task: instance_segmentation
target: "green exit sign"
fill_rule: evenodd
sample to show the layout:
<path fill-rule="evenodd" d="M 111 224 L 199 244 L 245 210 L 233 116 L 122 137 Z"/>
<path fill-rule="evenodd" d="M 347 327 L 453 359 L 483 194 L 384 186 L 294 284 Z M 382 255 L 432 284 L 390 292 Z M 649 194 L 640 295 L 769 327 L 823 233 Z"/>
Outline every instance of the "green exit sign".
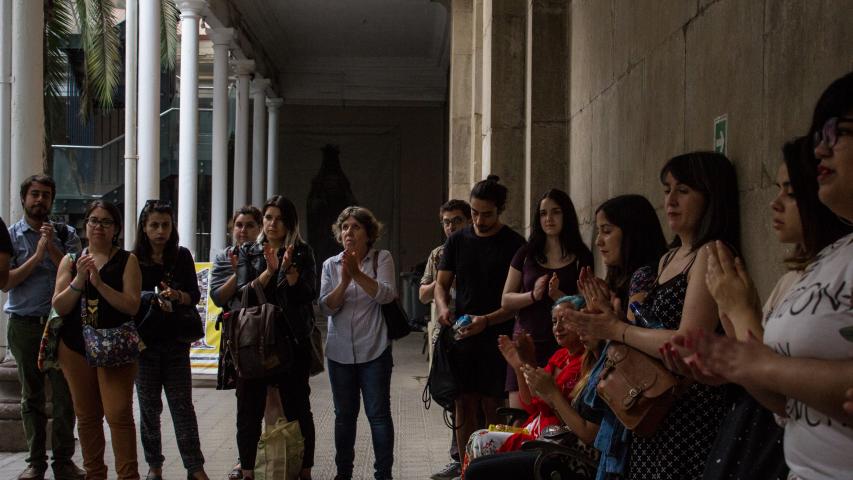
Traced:
<path fill-rule="evenodd" d="M 714 136 L 713 143 L 715 152 L 727 155 L 728 126 L 728 121 L 727 114 L 724 114 L 714 119 Z"/>

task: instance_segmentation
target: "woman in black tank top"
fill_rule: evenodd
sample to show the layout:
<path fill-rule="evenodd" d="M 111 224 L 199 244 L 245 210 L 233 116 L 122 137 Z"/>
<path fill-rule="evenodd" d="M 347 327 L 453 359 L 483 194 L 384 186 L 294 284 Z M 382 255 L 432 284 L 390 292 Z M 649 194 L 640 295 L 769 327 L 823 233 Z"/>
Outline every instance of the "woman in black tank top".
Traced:
<path fill-rule="evenodd" d="M 103 418 L 107 419 L 111 432 L 117 479 L 139 479 L 136 450 L 136 435 L 132 403 L 133 384 L 137 368 L 136 362 L 115 367 L 90 367 L 85 358 L 80 311 L 81 298 L 84 294 L 89 301 L 97 301 L 97 313 L 95 324 L 96 328 L 114 328 L 132 319 L 139 306 L 141 276 L 136 256 L 115 246 L 121 227 L 121 214 L 114 205 L 103 201 L 94 201 L 86 211 L 86 234 L 90 245 L 74 263 L 68 255 L 63 259 L 58 270 L 52 307 L 65 318 L 59 333 L 59 361 L 69 386 L 78 422 L 79 436 L 87 479 L 107 479 L 107 468 L 103 460 L 104 443 Z"/>
<path fill-rule="evenodd" d="M 625 343 L 655 358 L 666 359 L 674 348 L 671 344 L 671 336 L 693 330 L 716 331 L 720 325 L 717 309 L 704 281 L 707 264 L 707 252 L 702 246 L 713 240 L 722 240 L 739 250 L 739 222 L 738 193 L 734 168 L 725 156 L 709 152 L 695 152 L 674 157 L 662 169 L 660 176 L 664 189 L 666 219 L 676 238 L 670 245 L 671 251 L 660 261 L 658 277 L 643 304 L 644 318 L 658 328 L 647 328 L 622 322 L 612 311 L 601 314 L 573 314 L 575 326 L 584 334 Z M 678 480 L 700 478 L 707 456 L 727 407 L 722 387 L 692 383 L 676 401 L 658 430 L 649 438 L 634 437 L 630 455 L 628 478 L 649 480 L 662 479 Z"/>

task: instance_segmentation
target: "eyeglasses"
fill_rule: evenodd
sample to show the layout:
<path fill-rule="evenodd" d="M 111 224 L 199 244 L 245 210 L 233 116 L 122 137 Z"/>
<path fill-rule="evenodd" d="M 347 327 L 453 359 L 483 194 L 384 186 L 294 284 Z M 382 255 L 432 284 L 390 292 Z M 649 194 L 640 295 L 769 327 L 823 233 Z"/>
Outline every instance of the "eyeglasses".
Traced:
<path fill-rule="evenodd" d="M 94 216 L 89 218 L 85 221 L 89 226 L 96 227 L 100 226 L 104 228 L 109 228 L 115 226 L 115 221 L 111 219 L 106 218 L 102 219 Z"/>
<path fill-rule="evenodd" d="M 441 225 L 445 226 L 449 226 L 454 225 L 452 226 L 460 225 L 464 223 L 465 219 L 461 217 L 457 216 L 450 219 L 443 219 L 440 221 Z"/>
<path fill-rule="evenodd" d="M 839 128 L 839 123 L 848 123 L 853 122 L 853 118 L 843 117 L 832 117 L 826 121 L 821 130 L 815 131 L 813 138 L 813 147 L 816 148 L 822 145 L 831 150 L 836 144 L 840 136 L 853 134 L 853 131 L 846 129 Z"/>

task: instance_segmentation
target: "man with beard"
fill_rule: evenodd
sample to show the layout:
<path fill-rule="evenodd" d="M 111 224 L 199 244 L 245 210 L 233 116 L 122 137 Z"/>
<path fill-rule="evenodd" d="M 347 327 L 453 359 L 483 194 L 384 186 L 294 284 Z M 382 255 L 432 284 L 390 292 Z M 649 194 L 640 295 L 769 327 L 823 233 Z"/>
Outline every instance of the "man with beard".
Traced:
<path fill-rule="evenodd" d="M 435 299 L 439 323 L 448 327 L 462 314 L 470 315 L 471 323 L 460 330 L 459 339 L 450 350 L 450 359 L 457 382 L 459 394 L 455 401 L 456 431 L 458 448 L 462 452 L 471 433 L 488 425 L 500 423 L 495 410 L 504 403 L 505 391 L 506 363 L 498 349 L 498 335 L 512 335 L 514 312 L 501 307 L 501 301 L 504 284 L 512 258 L 525 241 L 519 234 L 501 222 L 500 216 L 506 206 L 507 188 L 498 183 L 498 176 L 490 175 L 475 185 L 470 194 L 470 210 L 474 225 L 458 230 L 447 238 L 439 267 L 435 289 Z M 455 279 L 456 283 L 455 313 L 450 311 L 450 289 Z"/>
<path fill-rule="evenodd" d="M 16 360 L 19 380 L 22 386 L 21 414 L 28 445 L 27 467 L 18 478 L 22 480 L 43 480 L 47 469 L 48 457 L 46 452 L 47 418 L 45 403 L 45 375 L 51 383 L 53 412 L 52 441 L 54 479 L 84 479 L 85 473 L 72 462 L 75 446 L 73 434 L 75 418 L 69 389 L 61 370 L 53 369 L 42 373 L 37 366 L 38 352 L 43 329 L 51 309 L 51 303 L 58 265 L 66 253 L 80 254 L 81 242 L 73 228 L 63 224 L 52 224 L 48 218 L 56 192 L 55 180 L 45 175 L 32 175 L 21 184 L 20 194 L 25 216 L 9 228 L 13 249 L 9 278 L 4 288 L 9 294 L 5 309 L 9 316 L 7 336 L 9 347 Z"/>

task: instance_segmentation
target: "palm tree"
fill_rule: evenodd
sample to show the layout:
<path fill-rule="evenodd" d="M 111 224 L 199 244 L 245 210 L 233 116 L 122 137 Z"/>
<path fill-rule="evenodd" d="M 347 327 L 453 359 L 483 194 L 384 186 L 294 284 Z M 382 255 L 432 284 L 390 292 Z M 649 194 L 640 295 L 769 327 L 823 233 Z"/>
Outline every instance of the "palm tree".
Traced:
<path fill-rule="evenodd" d="M 94 103 L 105 110 L 112 107 L 114 94 L 120 82 L 121 68 L 124 59 L 120 57 L 121 48 L 114 15 L 115 4 L 114 0 L 45 0 L 45 56 L 44 69 L 46 106 L 59 97 L 59 90 L 66 77 L 67 58 L 64 52 L 74 31 L 79 30 L 84 61 L 82 74 L 77 78 L 77 85 L 81 93 L 80 117 L 84 121 L 88 118 Z M 177 34 L 178 10 L 174 0 L 161 0 L 161 63 L 167 70 L 174 69 L 178 45 Z"/>

